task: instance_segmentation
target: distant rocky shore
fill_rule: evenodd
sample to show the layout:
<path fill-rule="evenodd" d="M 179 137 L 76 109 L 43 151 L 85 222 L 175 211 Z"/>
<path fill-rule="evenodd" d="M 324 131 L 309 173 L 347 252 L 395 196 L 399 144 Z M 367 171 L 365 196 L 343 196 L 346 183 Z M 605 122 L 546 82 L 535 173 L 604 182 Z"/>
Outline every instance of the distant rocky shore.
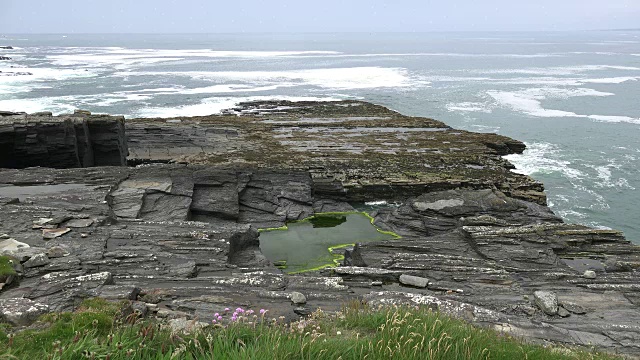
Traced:
<path fill-rule="evenodd" d="M 564 223 L 547 207 L 543 184 L 509 170 L 514 167 L 501 156 L 525 151 L 524 143 L 503 136 L 459 131 L 433 119 L 406 116 L 377 105 L 356 101 L 330 102 L 269 102 L 244 103 L 219 115 L 163 119 L 129 119 L 80 111 L 67 115 L 0 112 L 0 190 L 0 253 L 15 271 L 0 275 L 0 320 L 27 326 L 41 313 L 74 309 L 84 298 L 129 299 L 140 313 L 163 318 L 195 318 L 205 321 L 226 307 L 245 306 L 269 307 L 274 315 L 293 319 L 319 307 L 331 312 L 349 300 L 358 299 L 374 304 L 422 304 L 477 324 L 538 341 L 550 341 L 596 347 L 635 356 L 640 356 L 640 248 L 629 243 L 620 232 Z M 260 253 L 258 228 L 273 228 L 323 212 L 351 212 L 357 204 L 373 201 L 395 203 L 370 213 L 377 227 L 400 234 L 401 238 L 347 247 L 342 266 L 294 275 L 284 274 Z"/>

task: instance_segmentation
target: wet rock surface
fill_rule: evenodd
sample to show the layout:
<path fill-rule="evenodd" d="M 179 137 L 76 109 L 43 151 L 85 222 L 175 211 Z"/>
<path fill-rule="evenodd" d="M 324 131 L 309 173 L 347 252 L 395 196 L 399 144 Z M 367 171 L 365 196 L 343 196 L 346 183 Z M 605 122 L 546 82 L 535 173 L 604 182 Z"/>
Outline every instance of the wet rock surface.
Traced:
<path fill-rule="evenodd" d="M 125 124 L 130 166 L 102 166 L 79 168 L 80 162 L 55 162 L 69 168 L 0 169 L 0 233 L 9 253 L 20 265 L 17 280 L 0 292 L 0 301 L 34 301 L 47 311 L 71 310 L 87 297 L 136 300 L 156 316 L 175 320 L 176 330 L 211 319 L 214 313 L 237 307 L 269 310 L 270 315 L 292 319 L 316 309 L 337 310 L 347 301 L 358 299 L 377 304 L 421 304 L 478 324 L 532 339 L 587 345 L 634 355 L 640 355 L 640 249 L 626 240 L 620 232 L 563 223 L 546 205 L 543 186 L 528 177 L 510 172 L 512 166 L 500 156 L 524 150 L 523 143 L 494 134 L 478 134 L 453 129 L 435 120 L 404 116 L 376 105 L 351 101 L 320 103 L 261 102 L 244 104 L 219 116 L 189 118 L 128 120 Z M 358 245 L 346 250 L 344 267 L 286 276 L 260 253 L 258 228 L 275 227 L 325 211 L 345 211 L 362 202 L 383 200 L 397 203 L 371 212 L 376 227 L 399 234 L 402 238 Z M 33 115 L 17 114 L 0 117 L 0 146 L 19 138 L 14 123 L 38 127 Z M 93 165 L 108 165 L 95 160 L 96 152 L 111 162 L 123 154 L 112 152 L 109 127 L 98 131 Z M 77 134 L 67 145 L 47 149 L 48 156 L 63 159 L 78 148 Z M 42 123 L 81 124 L 93 115 L 82 114 L 47 118 Z M 555 311 L 545 311 L 538 299 L 541 291 L 555 293 Z M 305 306 L 291 297 L 293 293 L 304 294 Z M 25 136 L 17 148 L 31 150 Z M 43 233 L 61 235 L 44 238 Z"/>

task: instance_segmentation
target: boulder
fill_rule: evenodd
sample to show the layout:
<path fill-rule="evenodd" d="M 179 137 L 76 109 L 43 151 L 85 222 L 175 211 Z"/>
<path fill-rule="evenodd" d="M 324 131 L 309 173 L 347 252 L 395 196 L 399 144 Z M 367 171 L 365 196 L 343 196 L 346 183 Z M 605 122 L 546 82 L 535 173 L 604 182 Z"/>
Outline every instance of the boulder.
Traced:
<path fill-rule="evenodd" d="M 589 279 L 595 279 L 597 276 L 595 271 L 591 270 L 586 270 L 583 275 L 584 278 Z"/>
<path fill-rule="evenodd" d="M 47 305 L 36 302 L 26 298 L 11 298 L 7 299 L 0 299 L 0 320 L 16 326 L 27 326 L 36 321 L 40 315 L 47 313 L 49 309 Z"/>
<path fill-rule="evenodd" d="M 307 301 L 306 297 L 301 293 L 299 292 L 292 292 L 290 295 L 290 299 L 292 302 L 292 303 L 297 305 L 300 304 L 305 304 Z"/>
<path fill-rule="evenodd" d="M 548 315 L 552 316 L 558 314 L 558 299 L 556 294 L 552 292 L 548 291 L 535 291 L 534 294 L 534 302 L 542 311 Z"/>

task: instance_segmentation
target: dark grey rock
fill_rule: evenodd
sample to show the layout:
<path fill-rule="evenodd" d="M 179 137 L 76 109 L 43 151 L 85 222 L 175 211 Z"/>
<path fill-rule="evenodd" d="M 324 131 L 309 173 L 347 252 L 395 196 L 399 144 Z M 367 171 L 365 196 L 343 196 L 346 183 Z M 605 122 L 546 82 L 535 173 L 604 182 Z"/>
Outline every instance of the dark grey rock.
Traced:
<path fill-rule="evenodd" d="M 306 317 L 312 314 L 312 311 L 305 307 L 295 307 L 293 311 L 298 315 Z"/>
<path fill-rule="evenodd" d="M 46 265 L 50 263 L 50 261 L 46 254 L 42 253 L 40 253 L 32 257 L 23 264 L 24 268 L 30 268 L 42 266 Z"/>

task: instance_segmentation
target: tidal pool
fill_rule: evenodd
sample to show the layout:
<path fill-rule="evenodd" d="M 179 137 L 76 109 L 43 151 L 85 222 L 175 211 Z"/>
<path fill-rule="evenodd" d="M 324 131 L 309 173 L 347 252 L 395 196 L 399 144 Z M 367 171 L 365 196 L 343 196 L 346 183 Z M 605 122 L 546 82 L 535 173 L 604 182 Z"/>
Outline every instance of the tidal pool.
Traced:
<path fill-rule="evenodd" d="M 278 229 L 262 229 L 260 236 L 260 247 L 264 255 L 281 269 L 288 273 L 293 273 L 334 266 L 344 257 L 333 253 L 333 250 L 359 243 L 385 240 L 397 238 L 395 234 L 381 231 L 371 223 L 371 218 L 364 213 L 320 213 L 310 218 L 296 222 L 288 223 L 286 228 Z"/>

